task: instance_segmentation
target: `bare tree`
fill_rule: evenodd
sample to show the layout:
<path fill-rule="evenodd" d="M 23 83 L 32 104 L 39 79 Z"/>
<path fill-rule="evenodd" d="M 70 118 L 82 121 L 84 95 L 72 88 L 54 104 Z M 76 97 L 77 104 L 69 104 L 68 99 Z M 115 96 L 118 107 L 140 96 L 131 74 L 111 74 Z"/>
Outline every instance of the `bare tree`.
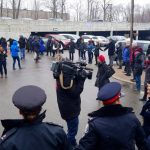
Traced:
<path fill-rule="evenodd" d="M 57 18 L 57 13 L 59 5 L 59 0 L 43 0 L 43 5 L 48 9 L 51 11 L 52 11 L 53 15 L 53 18 Z"/>
<path fill-rule="evenodd" d="M 106 16 L 107 16 L 109 5 L 110 7 L 111 0 L 100 0 L 101 6 L 103 10 L 103 21 L 106 21 Z"/>
<path fill-rule="evenodd" d="M 13 19 L 18 19 L 19 15 L 19 13 L 21 5 L 21 0 L 10 0 L 8 5 L 10 5 L 13 11 Z"/>
<path fill-rule="evenodd" d="M 61 19 L 63 19 L 63 18 L 64 14 L 63 16 L 65 10 L 66 4 L 66 0 L 61 0 L 60 9 L 61 7 Z"/>
<path fill-rule="evenodd" d="M 21 0 L 19 0 L 17 10 L 16 15 L 16 19 L 20 18 L 19 17 L 20 8 L 21 4 Z"/>
<path fill-rule="evenodd" d="M 3 15 L 3 0 L 1 0 L 1 18 Z"/>
<path fill-rule="evenodd" d="M 40 1 L 36 0 L 34 0 L 34 7 L 33 5 L 34 9 L 34 18 L 36 21 L 39 17 L 40 3 Z"/>

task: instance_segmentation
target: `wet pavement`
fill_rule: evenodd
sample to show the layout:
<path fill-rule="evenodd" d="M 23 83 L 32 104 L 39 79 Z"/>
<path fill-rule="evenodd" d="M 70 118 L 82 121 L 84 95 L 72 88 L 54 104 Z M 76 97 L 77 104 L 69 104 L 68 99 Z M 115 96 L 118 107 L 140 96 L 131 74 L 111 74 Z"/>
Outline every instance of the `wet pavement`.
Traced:
<path fill-rule="evenodd" d="M 12 96 L 15 91 L 22 86 L 29 85 L 35 85 L 39 86 L 45 90 L 48 98 L 46 103 L 43 108 L 47 110 L 46 122 L 47 121 L 57 123 L 64 126 L 65 131 L 66 130 L 66 126 L 65 121 L 61 119 L 58 108 L 56 97 L 56 93 L 55 88 L 56 88 L 52 73 L 50 70 L 50 64 L 53 59 L 51 57 L 43 56 L 39 63 L 37 65 L 34 61 L 33 58 L 33 54 L 27 54 L 26 56 L 26 60 L 22 62 L 22 70 L 19 70 L 17 65 L 16 63 L 16 68 L 17 68 L 14 72 L 12 69 L 12 59 L 9 55 L 8 60 L 8 78 L 4 79 L 6 78 L 1 79 L 0 77 L 0 119 L 8 119 L 20 118 L 20 116 L 18 110 L 13 106 L 12 101 Z M 98 109 L 101 105 L 97 100 L 96 102 L 96 97 L 98 90 L 96 87 L 94 87 L 96 73 L 98 68 L 94 65 L 94 61 L 93 64 L 88 66 L 88 67 L 92 67 L 94 69 L 93 76 L 92 80 L 86 80 L 84 90 L 81 96 L 82 98 L 81 110 L 80 119 L 79 129 L 77 139 L 81 138 L 83 134 L 88 118 L 87 115 L 88 113 Z M 125 93 L 125 97 L 120 99 L 122 100 L 123 105 L 133 107 L 135 112 L 140 120 L 142 120 L 140 116 L 139 115 L 143 103 L 139 101 L 139 93 L 138 93 L 133 90 L 135 85 L 120 81 L 123 87 L 122 91 Z M 68 52 L 66 51 L 64 55 L 64 56 L 68 56 Z M 2 128 L 0 124 L 0 133 L 2 132 Z M 77 52 L 76 54 L 76 61 L 77 59 Z M 111 80 L 117 80 L 112 78 Z"/>

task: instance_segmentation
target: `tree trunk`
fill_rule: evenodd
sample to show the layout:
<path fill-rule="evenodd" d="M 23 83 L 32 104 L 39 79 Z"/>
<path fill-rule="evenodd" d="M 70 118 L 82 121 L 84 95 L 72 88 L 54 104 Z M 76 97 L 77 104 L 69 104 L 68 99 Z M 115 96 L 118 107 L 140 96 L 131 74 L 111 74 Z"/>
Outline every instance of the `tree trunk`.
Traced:
<path fill-rule="evenodd" d="M 19 14 L 20 10 L 21 0 L 19 0 L 18 5 L 16 16 L 16 20 L 17 19 L 19 18 Z"/>
<path fill-rule="evenodd" d="M 1 0 L 1 17 L 3 17 L 3 0 Z"/>
<path fill-rule="evenodd" d="M 16 8 L 15 0 L 13 0 L 12 8 L 13 10 L 13 19 L 15 19 L 16 15 L 15 17 L 16 10 L 15 6 Z"/>

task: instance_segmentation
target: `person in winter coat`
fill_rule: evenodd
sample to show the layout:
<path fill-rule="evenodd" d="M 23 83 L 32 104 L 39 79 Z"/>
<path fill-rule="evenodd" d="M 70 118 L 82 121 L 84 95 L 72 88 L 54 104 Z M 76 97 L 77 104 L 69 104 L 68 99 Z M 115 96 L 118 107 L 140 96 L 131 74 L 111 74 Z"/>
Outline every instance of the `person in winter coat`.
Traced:
<path fill-rule="evenodd" d="M 24 118 L 22 119 L 6 120 L 2 120 L 1 122 L 5 130 L 4 131 L 0 139 L 0 150 L 52 150 L 71 150 L 71 147 L 68 141 L 67 142 L 67 137 L 62 127 L 56 124 L 48 122 L 43 122 L 44 119 L 46 115 L 46 111 L 42 111 L 42 106 L 45 102 L 47 97 L 44 90 L 39 87 L 32 85 L 28 85 L 30 86 L 25 86 L 18 89 L 14 94 L 12 100 L 13 98 L 13 103 L 19 110 L 20 115 Z"/>
<path fill-rule="evenodd" d="M 148 56 L 148 60 L 145 61 L 145 75 L 144 88 L 144 94 L 142 98 L 139 100 L 144 101 L 148 100 L 147 99 L 147 84 L 150 83 L 150 53 Z"/>
<path fill-rule="evenodd" d="M 122 43 L 119 43 L 116 51 L 117 57 L 119 61 L 119 68 L 117 69 L 122 69 L 122 62 L 123 58 L 122 57 L 123 50 Z"/>
<path fill-rule="evenodd" d="M 21 59 L 21 60 L 24 59 L 25 59 L 25 54 L 26 44 L 26 40 L 21 34 L 19 41 L 18 41 L 20 49 Z"/>
<path fill-rule="evenodd" d="M 141 60 L 137 60 L 135 64 L 134 71 L 134 75 L 136 83 L 136 90 L 140 92 L 141 88 L 141 78 L 143 69 L 142 65 Z"/>
<path fill-rule="evenodd" d="M 50 57 L 51 55 L 53 46 L 53 42 L 52 37 L 48 37 L 50 38 L 48 39 L 46 48 L 47 54 L 46 55 L 48 56 L 50 52 Z"/>
<path fill-rule="evenodd" d="M 18 66 L 20 70 L 21 68 L 21 67 L 19 55 L 19 49 L 18 42 L 14 40 L 12 45 L 10 49 L 12 58 L 13 58 L 13 70 L 16 70 L 15 65 L 17 59 L 18 62 Z"/>
<path fill-rule="evenodd" d="M 40 49 L 39 50 L 41 55 L 43 55 L 43 54 L 45 50 L 45 48 L 44 41 L 40 38 L 39 42 L 40 44 Z"/>
<path fill-rule="evenodd" d="M 149 45 L 147 50 L 146 55 L 147 57 L 150 53 L 150 45 Z"/>
<path fill-rule="evenodd" d="M 7 77 L 7 67 L 6 60 L 7 54 L 5 50 L 0 46 L 0 70 L 1 78 L 3 78 L 3 71 L 4 69 L 5 77 L 6 79 Z"/>
<path fill-rule="evenodd" d="M 7 43 L 6 39 L 2 37 L 1 40 L 1 45 L 5 52 L 7 53 Z"/>
<path fill-rule="evenodd" d="M 126 43 L 126 46 L 123 50 L 123 63 L 125 64 L 125 68 L 124 71 L 125 71 L 127 76 L 131 76 L 131 72 L 130 59 L 130 50 L 129 45 L 130 44 Z"/>
<path fill-rule="evenodd" d="M 145 132 L 146 136 L 146 137 L 150 136 L 150 99 L 148 99 L 148 100 L 144 105 L 142 109 L 140 114 L 143 118 L 143 128 Z M 149 84 L 145 85 L 148 86 L 148 85 Z"/>
<path fill-rule="evenodd" d="M 82 40 L 83 40 L 82 36 L 79 36 L 81 37 L 77 40 L 76 45 L 76 46 L 78 50 L 78 55 L 80 59 L 81 56 L 81 52 L 79 48 Z"/>
<path fill-rule="evenodd" d="M 95 58 L 95 60 L 96 64 L 94 65 L 98 65 L 98 60 L 97 62 L 98 58 L 98 57 L 100 53 L 99 51 L 101 50 L 100 45 L 100 43 L 98 41 L 95 46 L 94 54 Z"/>
<path fill-rule="evenodd" d="M 139 150 L 146 150 L 145 134 L 143 130 L 139 121 L 135 115 L 132 108 L 122 106 L 121 103 L 120 99 L 121 87 L 120 83 L 116 82 L 112 82 L 107 84 L 99 91 L 97 100 L 103 101 L 102 102 L 104 106 L 102 107 L 98 110 L 93 112 L 88 115 L 90 117 L 87 128 L 86 127 L 85 135 L 80 140 L 78 148 L 75 149 L 77 150 L 136 150 L 135 145 L 137 146 Z"/>
<path fill-rule="evenodd" d="M 108 66 L 105 61 L 105 57 L 102 55 L 101 54 L 98 58 L 98 73 L 97 71 L 95 86 L 98 87 L 99 90 L 106 84 L 110 82 L 109 79 L 107 69 L 108 71 Z"/>
<path fill-rule="evenodd" d="M 33 49 L 36 57 L 34 59 L 36 63 L 37 63 L 40 58 L 39 54 L 40 56 L 40 42 L 38 37 L 35 37 L 35 38 L 32 44 L 33 45 Z"/>
<path fill-rule="evenodd" d="M 110 66 L 113 66 L 114 57 L 115 51 L 115 44 L 113 40 L 111 39 L 110 38 L 109 43 L 104 50 L 104 51 L 108 49 L 109 63 Z"/>
<path fill-rule="evenodd" d="M 70 40 L 69 47 L 69 59 L 73 61 L 74 60 L 74 56 L 76 45 L 73 40 Z"/>
<path fill-rule="evenodd" d="M 67 122 L 67 126 L 68 130 L 67 137 L 72 146 L 74 147 L 77 145 L 76 138 L 75 138 L 77 134 L 78 130 L 79 122 L 79 117 L 81 109 L 81 99 L 80 95 L 82 92 L 84 88 L 84 86 L 85 78 L 87 77 L 79 76 L 74 79 L 73 80 L 73 84 L 71 88 L 66 89 L 63 87 L 62 87 L 60 79 L 57 79 L 57 86 L 56 90 L 57 96 L 57 100 L 59 109 L 62 119 L 63 119 Z M 71 70 L 70 74 L 72 72 Z"/>
<path fill-rule="evenodd" d="M 86 60 L 86 44 L 85 44 L 83 39 L 82 39 L 80 44 L 78 48 L 80 52 L 81 59 Z"/>
<path fill-rule="evenodd" d="M 88 63 L 91 64 L 92 64 L 93 57 L 93 53 L 95 49 L 95 47 L 92 41 L 89 41 L 88 46 L 87 44 L 88 57 Z"/>

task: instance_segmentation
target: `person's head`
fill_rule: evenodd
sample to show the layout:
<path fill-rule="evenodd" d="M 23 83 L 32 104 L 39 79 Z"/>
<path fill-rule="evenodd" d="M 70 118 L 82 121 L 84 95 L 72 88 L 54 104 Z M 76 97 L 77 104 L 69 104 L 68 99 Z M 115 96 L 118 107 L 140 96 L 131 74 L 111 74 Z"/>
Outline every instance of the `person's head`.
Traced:
<path fill-rule="evenodd" d="M 100 64 L 105 62 L 105 56 L 103 55 L 99 55 L 97 59 L 98 59 L 98 61 Z"/>
<path fill-rule="evenodd" d="M 96 45 L 100 45 L 100 42 L 98 41 L 97 40 Z"/>
<path fill-rule="evenodd" d="M 102 102 L 104 106 L 111 105 L 120 104 L 121 88 L 121 84 L 117 82 L 112 82 L 110 83 L 109 83 L 103 86 L 98 93 L 98 95 L 97 100 L 103 101 Z"/>
<path fill-rule="evenodd" d="M 47 97 L 44 90 L 39 87 L 32 85 L 28 85 L 30 86 L 25 86 L 18 89 L 14 94 L 12 98 L 13 104 L 18 108 L 20 113 L 26 121 L 30 121 L 28 122 L 35 120 L 38 116 L 42 108 L 42 106 L 45 102 Z"/>
<path fill-rule="evenodd" d="M 133 42 L 132 44 L 132 48 L 137 48 L 138 44 L 137 46 L 137 42 Z"/>
<path fill-rule="evenodd" d="M 2 53 L 4 51 L 1 45 L 0 47 L 0 53 Z"/>
<path fill-rule="evenodd" d="M 148 56 L 148 60 L 150 61 L 150 53 Z"/>

